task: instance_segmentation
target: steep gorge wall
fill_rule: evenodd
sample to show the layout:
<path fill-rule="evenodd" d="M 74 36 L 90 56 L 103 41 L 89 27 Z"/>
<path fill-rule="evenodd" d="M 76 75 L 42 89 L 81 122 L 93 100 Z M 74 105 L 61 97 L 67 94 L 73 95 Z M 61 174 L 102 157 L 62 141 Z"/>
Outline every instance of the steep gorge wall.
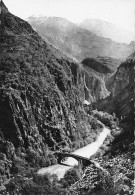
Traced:
<path fill-rule="evenodd" d="M 110 86 L 109 88 L 107 84 L 106 86 L 106 80 L 110 80 L 110 77 L 116 72 L 117 68 L 120 64 L 120 60 L 114 58 L 106 57 L 100 57 L 100 56 L 96 58 L 86 58 L 82 61 L 82 65 L 84 69 L 84 75 L 85 93 L 85 99 L 91 103 L 99 101 L 99 100 L 107 98 L 110 94 Z"/>
<path fill-rule="evenodd" d="M 121 116 L 127 116 L 132 115 L 133 117 L 134 99 L 134 71 L 135 63 L 134 58 L 130 58 L 120 65 L 120 66 L 115 74 L 111 79 L 110 84 L 108 81 L 107 84 L 107 88 L 110 90 L 111 94 L 111 95 L 104 100 L 102 100 L 97 103 L 97 107 L 99 110 L 103 110 L 111 113 L 114 112 L 120 117 Z"/>
<path fill-rule="evenodd" d="M 84 79 L 85 99 L 86 100 L 92 104 L 94 102 L 96 102 L 102 99 L 104 99 L 109 96 L 110 93 L 109 92 L 106 88 L 104 79 L 101 77 L 99 76 L 98 78 L 98 72 L 96 75 L 92 73 L 94 71 L 88 68 L 85 68 L 84 75 Z"/>
<path fill-rule="evenodd" d="M 96 137 L 95 128 L 93 125 L 92 118 L 86 114 L 83 106 L 83 102 L 85 98 L 84 89 L 84 70 L 75 62 L 61 53 L 60 51 L 54 48 L 42 40 L 34 30 L 31 27 L 28 23 L 9 13 L 1 13 L 1 29 L 0 66 L 0 152 L 5 153 L 10 160 L 15 157 L 18 152 L 23 158 L 28 156 L 25 154 L 32 154 L 32 158 L 35 155 L 41 157 L 45 157 L 46 162 L 42 163 L 48 166 L 48 158 L 53 159 L 49 155 L 49 150 L 56 150 L 68 147 L 72 149 L 80 147 L 92 141 L 91 134 L 92 131 Z M 94 124 L 97 123 L 95 119 Z"/>

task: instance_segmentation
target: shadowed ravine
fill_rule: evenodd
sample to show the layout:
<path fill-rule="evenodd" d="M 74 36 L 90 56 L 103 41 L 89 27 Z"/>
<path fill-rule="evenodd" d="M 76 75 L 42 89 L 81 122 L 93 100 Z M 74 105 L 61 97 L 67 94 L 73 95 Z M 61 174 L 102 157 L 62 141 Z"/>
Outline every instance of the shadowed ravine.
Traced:
<path fill-rule="evenodd" d="M 73 154 L 74 154 L 85 157 L 89 158 L 98 151 L 98 150 L 102 145 L 107 136 L 110 132 L 110 130 L 104 126 L 102 131 L 99 135 L 96 141 L 90 144 L 88 144 L 88 145 L 73 152 Z M 63 177 L 66 171 L 75 165 L 79 164 L 78 163 L 78 161 L 71 157 L 68 158 L 68 159 L 63 162 L 61 162 L 67 166 L 56 164 L 58 165 L 53 165 L 46 168 L 43 168 L 38 171 L 39 175 L 40 174 L 48 173 L 55 174 L 57 175 L 59 179 Z M 95 166 L 98 167 L 100 166 L 98 162 L 97 164 L 95 161 Z"/>

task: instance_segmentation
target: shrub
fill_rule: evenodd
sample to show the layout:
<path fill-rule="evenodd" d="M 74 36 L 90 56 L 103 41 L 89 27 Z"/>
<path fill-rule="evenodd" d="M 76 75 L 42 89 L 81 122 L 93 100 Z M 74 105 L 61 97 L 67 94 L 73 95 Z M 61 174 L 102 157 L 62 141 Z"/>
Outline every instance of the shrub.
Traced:
<path fill-rule="evenodd" d="M 61 182 L 64 188 L 66 188 L 70 186 L 80 179 L 81 177 L 81 172 L 79 168 L 75 167 L 73 168 L 68 170 L 65 174 L 63 179 L 61 179 Z"/>
<path fill-rule="evenodd" d="M 99 111 L 95 110 L 94 110 L 90 113 L 99 120 L 105 125 L 111 128 L 113 127 L 111 126 L 116 127 L 117 126 L 118 120 L 115 115 L 116 114 L 111 115 L 106 112 Z"/>
<path fill-rule="evenodd" d="M 11 194 L 28 195 L 63 195 L 67 195 L 67 190 L 63 188 L 61 184 L 59 183 L 58 182 L 57 176 L 48 174 L 42 175 L 44 176 L 36 174 L 33 175 L 33 179 L 29 178 L 17 177 L 9 182 L 6 187 L 7 189 L 7 193 Z"/>
<path fill-rule="evenodd" d="M 19 158 L 15 158 L 12 162 L 11 173 L 14 174 L 19 174 L 17 173 L 23 174 L 27 172 L 28 170 L 28 164 L 23 160 Z"/>

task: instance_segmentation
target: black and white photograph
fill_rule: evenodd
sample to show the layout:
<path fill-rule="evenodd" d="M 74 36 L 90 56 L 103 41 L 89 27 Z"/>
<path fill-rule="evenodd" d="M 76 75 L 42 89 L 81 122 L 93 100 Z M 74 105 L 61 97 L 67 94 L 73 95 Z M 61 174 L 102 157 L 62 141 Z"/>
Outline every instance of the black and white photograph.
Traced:
<path fill-rule="evenodd" d="M 135 90 L 134 86 L 135 76 L 135 0 L 0 0 L 0 195 L 135 195 L 134 158 L 134 120 Z"/>

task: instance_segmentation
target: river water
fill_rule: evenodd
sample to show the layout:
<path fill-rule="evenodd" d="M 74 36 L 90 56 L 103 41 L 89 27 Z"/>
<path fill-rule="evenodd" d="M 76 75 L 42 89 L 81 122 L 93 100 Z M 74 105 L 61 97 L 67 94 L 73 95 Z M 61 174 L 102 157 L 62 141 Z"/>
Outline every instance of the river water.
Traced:
<path fill-rule="evenodd" d="M 78 155 L 89 158 L 98 151 L 98 150 L 102 145 L 107 136 L 110 132 L 110 130 L 108 128 L 104 127 L 102 131 L 99 135 L 96 141 L 92 143 L 73 152 L 71 153 Z M 60 178 L 62 178 L 67 170 L 73 167 L 73 166 L 78 164 L 78 161 L 71 157 L 68 158 L 62 163 L 65 164 L 65 165 L 65 166 L 63 165 L 58 165 L 60 164 L 49 166 L 50 167 L 41 168 L 38 172 L 38 174 L 46 174 L 44 173 L 56 174 L 60 180 Z M 70 166 L 66 166 L 67 165 L 69 165 Z"/>

